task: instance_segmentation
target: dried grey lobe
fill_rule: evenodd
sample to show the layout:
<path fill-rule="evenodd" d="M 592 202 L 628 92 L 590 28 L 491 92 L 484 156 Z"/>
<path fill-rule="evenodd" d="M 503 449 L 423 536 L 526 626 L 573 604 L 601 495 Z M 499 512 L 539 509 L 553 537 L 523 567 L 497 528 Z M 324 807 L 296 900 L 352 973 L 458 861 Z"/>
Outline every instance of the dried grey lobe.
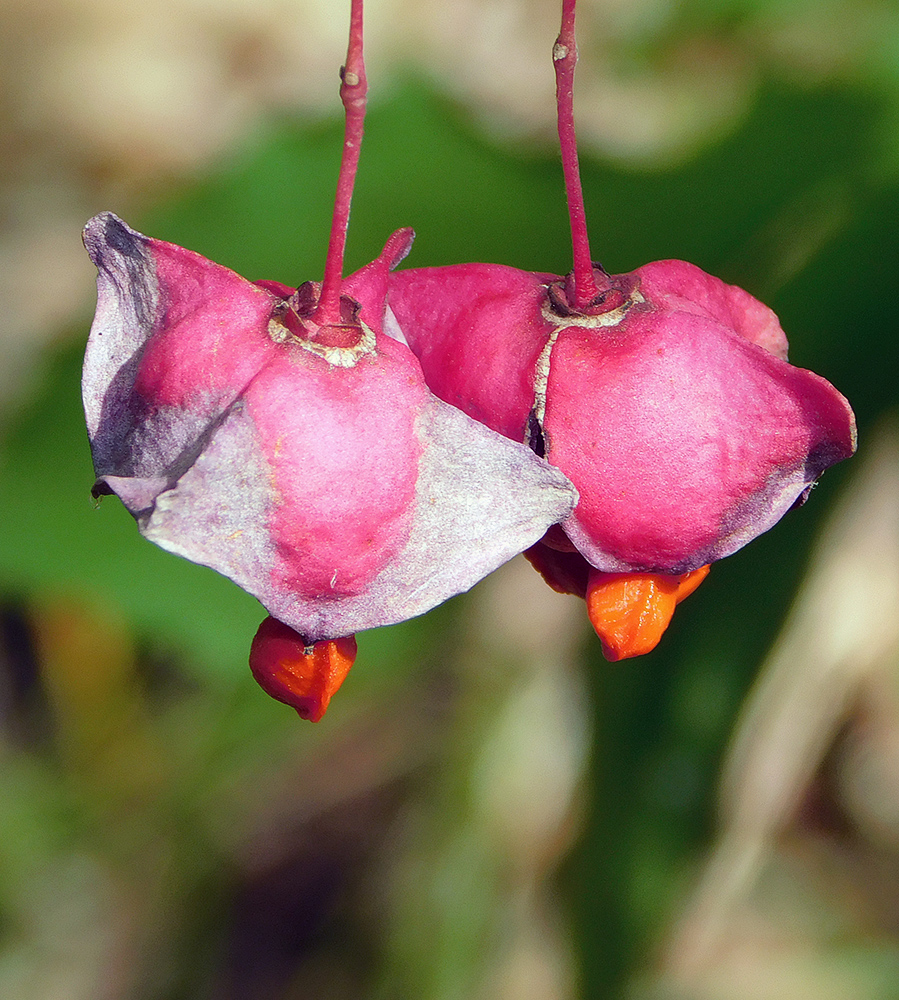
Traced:
<path fill-rule="evenodd" d="M 141 478 L 106 475 L 96 481 L 91 491 L 94 498 L 104 495 L 116 495 L 138 522 L 139 526 L 145 523 L 155 507 L 156 500 L 160 493 L 172 486 L 168 477 L 151 477 Z"/>
<path fill-rule="evenodd" d="M 158 322 L 160 311 L 159 287 L 151 255 L 146 250 L 146 238 L 132 231 L 111 213 L 103 213 L 88 222 L 83 233 L 85 246 L 98 271 L 98 304 L 84 360 L 83 397 L 87 426 L 95 459 L 99 458 L 101 466 L 113 465 L 120 459 L 112 457 L 120 451 L 119 428 L 129 420 L 134 382 L 146 341 Z"/>
<path fill-rule="evenodd" d="M 233 404 L 213 419 L 174 407 L 162 407 L 131 423 L 116 440 L 116 452 L 94 460 L 98 477 L 94 489 L 95 495 L 99 484 L 106 484 L 116 493 L 135 517 L 151 508 L 156 494 L 173 487 L 198 459 L 220 427 L 229 417 L 234 407 L 241 404 Z"/>
<path fill-rule="evenodd" d="M 275 553 L 267 528 L 272 498 L 271 481 L 274 474 L 264 455 L 255 426 L 241 401 L 234 405 L 210 435 L 202 451 L 173 487 L 159 494 L 152 513 L 138 525 L 145 537 L 167 550 L 218 571 L 261 600 L 267 595 Z"/>

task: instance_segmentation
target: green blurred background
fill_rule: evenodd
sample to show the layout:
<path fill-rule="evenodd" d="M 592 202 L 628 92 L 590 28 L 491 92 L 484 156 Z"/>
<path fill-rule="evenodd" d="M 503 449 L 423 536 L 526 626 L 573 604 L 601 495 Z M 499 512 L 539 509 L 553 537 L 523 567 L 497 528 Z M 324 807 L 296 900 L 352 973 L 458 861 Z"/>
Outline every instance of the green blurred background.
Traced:
<path fill-rule="evenodd" d="M 41 0 L 4 12 L 0 256 L 4 262 L 0 430 L 0 996 L 145 1000 L 328 998 L 685 998 L 899 998 L 899 470 L 894 428 L 899 368 L 899 10 L 877 0 L 582 3 L 579 97 L 583 177 L 594 255 L 613 273 L 664 257 L 682 257 L 757 294 L 780 314 L 795 364 L 820 372 L 850 398 L 859 419 L 860 456 L 828 473 L 807 505 L 711 573 L 650 657 L 606 665 L 577 600 L 551 594 L 521 560 L 423 619 L 360 636 L 357 664 L 320 725 L 305 724 L 253 686 L 245 658 L 262 609 L 227 581 L 146 544 L 115 500 L 91 503 L 92 472 L 79 395 L 80 360 L 90 320 L 92 271 L 76 246 L 80 226 L 92 212 L 111 208 L 144 232 L 192 248 L 248 276 L 294 283 L 321 276 L 342 133 L 336 89 L 347 15 L 314 3 L 154 4 L 124 14 L 114 3 Z M 558 13 L 555 2 L 369 3 L 371 104 L 350 229 L 347 268 L 370 261 L 396 227 L 415 226 L 411 266 L 482 260 L 565 274 L 571 261 L 561 172 L 552 140 L 551 49 Z"/>

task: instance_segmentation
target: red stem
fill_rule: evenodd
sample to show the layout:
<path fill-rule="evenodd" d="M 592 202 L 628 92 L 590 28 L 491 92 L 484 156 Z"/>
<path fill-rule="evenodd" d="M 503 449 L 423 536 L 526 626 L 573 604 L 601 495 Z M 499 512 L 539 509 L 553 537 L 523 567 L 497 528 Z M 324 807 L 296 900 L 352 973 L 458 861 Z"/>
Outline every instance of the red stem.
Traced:
<path fill-rule="evenodd" d="M 353 190 L 363 134 L 367 89 L 363 52 L 363 0 L 351 0 L 349 39 L 346 63 L 341 73 L 340 97 L 345 109 L 345 136 L 323 281 L 318 305 L 311 319 L 319 325 L 340 325 L 340 302 L 345 246 Z"/>
<path fill-rule="evenodd" d="M 582 189 L 579 171 L 573 108 L 573 85 L 577 54 L 575 35 L 575 16 L 576 0 L 563 0 L 561 29 L 553 50 L 556 87 L 558 131 L 571 227 L 573 250 L 573 279 L 575 302 L 569 303 L 576 308 L 584 308 L 597 296 L 598 290 L 595 281 L 588 237 Z"/>

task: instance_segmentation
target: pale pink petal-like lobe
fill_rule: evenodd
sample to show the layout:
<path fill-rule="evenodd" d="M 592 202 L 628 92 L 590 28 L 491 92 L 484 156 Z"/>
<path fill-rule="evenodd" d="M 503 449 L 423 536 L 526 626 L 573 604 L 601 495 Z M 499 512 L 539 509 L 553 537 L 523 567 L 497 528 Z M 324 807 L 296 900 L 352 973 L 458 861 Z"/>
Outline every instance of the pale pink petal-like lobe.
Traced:
<path fill-rule="evenodd" d="M 98 269 L 98 309 L 85 358 L 83 394 L 97 477 L 96 494 L 115 492 L 134 515 L 143 534 L 162 547 L 222 572 L 257 597 L 271 614 L 312 643 L 416 616 L 469 587 L 571 514 L 577 495 L 565 476 L 521 444 L 510 441 L 434 397 L 411 350 L 380 333 L 389 270 L 408 250 L 412 231 L 394 233 L 381 256 L 344 282 L 350 316 L 345 327 L 328 328 L 329 341 L 308 339 L 293 306 L 295 291 L 275 282 L 253 283 L 187 250 L 140 235 L 108 213 L 87 224 L 84 241 Z"/>

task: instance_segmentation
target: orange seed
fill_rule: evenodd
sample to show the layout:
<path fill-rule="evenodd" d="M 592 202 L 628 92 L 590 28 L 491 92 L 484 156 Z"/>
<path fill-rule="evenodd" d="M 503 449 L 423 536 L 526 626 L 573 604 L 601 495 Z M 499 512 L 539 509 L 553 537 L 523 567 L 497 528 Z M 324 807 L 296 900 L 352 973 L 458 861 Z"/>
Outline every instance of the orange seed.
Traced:
<path fill-rule="evenodd" d="M 357 647 L 354 635 L 310 644 L 298 633 L 277 619 L 268 616 L 261 624 L 253 641 L 250 652 L 250 667 L 255 679 L 270 696 L 294 708 L 302 718 L 315 722 L 322 718 L 332 697 L 344 681 L 356 657 Z"/>
<path fill-rule="evenodd" d="M 691 594 L 707 575 L 709 567 L 705 566 L 680 576 L 664 574 L 642 573 L 606 573 L 590 570 L 586 598 L 589 619 L 601 641 L 604 656 L 609 662 L 645 654 L 653 650 L 671 621 L 676 604 Z"/>

